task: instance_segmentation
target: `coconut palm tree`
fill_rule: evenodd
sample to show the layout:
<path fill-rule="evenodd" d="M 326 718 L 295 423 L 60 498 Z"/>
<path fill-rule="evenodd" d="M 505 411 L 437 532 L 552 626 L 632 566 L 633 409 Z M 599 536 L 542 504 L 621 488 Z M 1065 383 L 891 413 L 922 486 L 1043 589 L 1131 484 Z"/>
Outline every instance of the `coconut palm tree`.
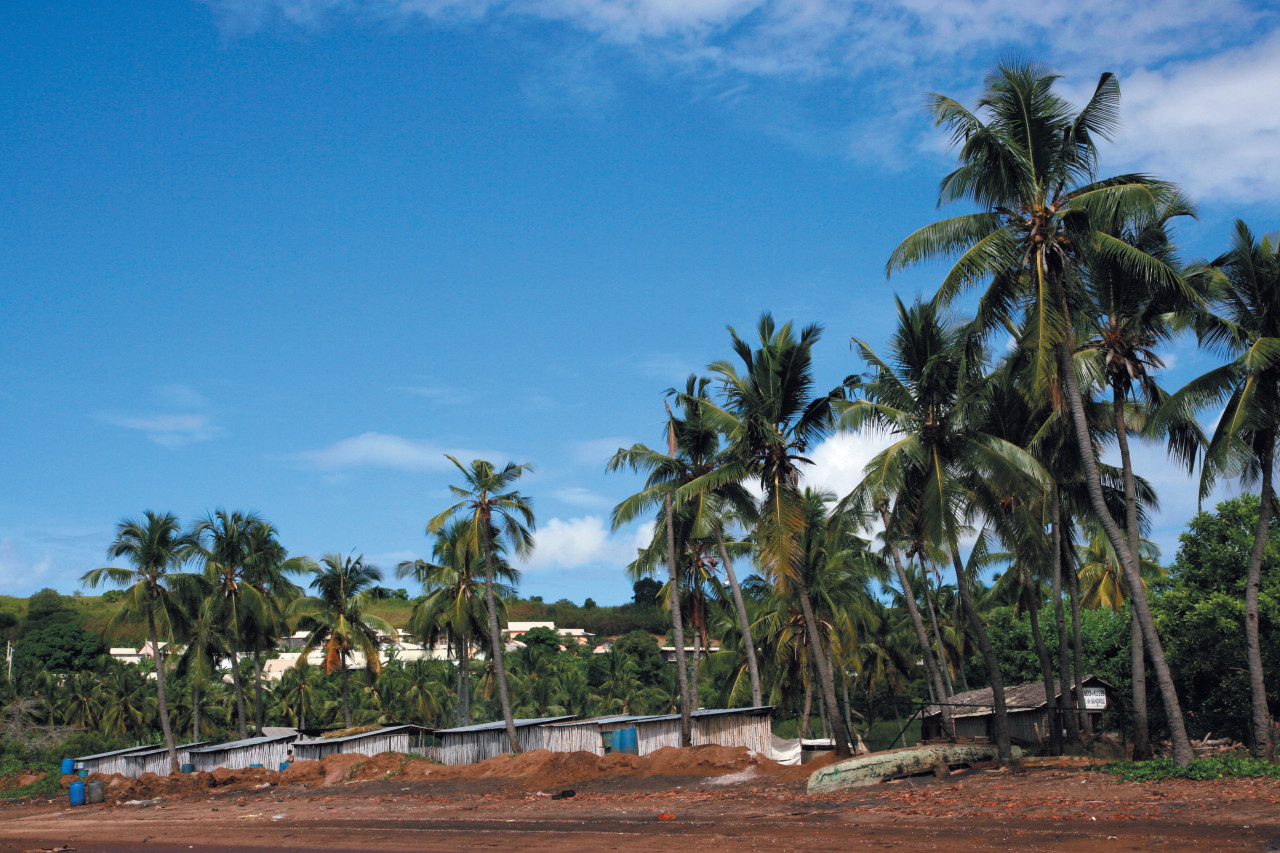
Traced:
<path fill-rule="evenodd" d="M 1093 609 L 1106 607 L 1117 613 L 1129 602 L 1127 582 L 1113 550 L 1100 532 L 1094 531 L 1085 544 L 1076 546 L 1078 565 L 1077 571 L 1082 591 L 1082 606 Z M 1146 704 L 1144 647 L 1140 627 L 1131 612 L 1131 669 L 1133 685 L 1134 723 L 1134 739 L 1133 760 L 1143 760 L 1151 757 L 1148 717 Z M 1160 554 L 1158 546 L 1143 538 L 1139 543 L 1139 552 L 1142 557 L 1142 575 L 1145 586 L 1167 574 L 1157 561 Z"/>
<path fill-rule="evenodd" d="M 1274 475 L 1277 431 L 1280 427 L 1280 242 L 1267 235 L 1258 240 L 1244 222 L 1237 220 L 1230 250 L 1200 269 L 1200 276 L 1209 280 L 1212 311 L 1196 321 L 1201 343 L 1233 360 L 1189 382 L 1161 411 L 1161 420 L 1186 419 L 1198 409 L 1226 403 L 1205 451 L 1200 488 L 1201 497 L 1208 495 L 1219 477 L 1239 477 L 1243 486 L 1258 483 L 1261 505 L 1247 572 L 1245 600 L 1245 628 L 1250 677 L 1255 757 L 1268 758 L 1272 755 L 1271 719 L 1267 701 L 1258 627 L 1261 566 L 1267 544 L 1270 518 L 1275 509 Z"/>
<path fill-rule="evenodd" d="M 395 629 L 386 621 L 367 612 L 372 603 L 386 598 L 389 591 L 379 585 L 382 578 L 381 569 L 364 562 L 363 556 L 353 557 L 332 553 L 324 555 L 311 569 L 311 584 L 317 595 L 294 599 L 287 611 L 308 634 L 299 655 L 299 666 L 315 648 L 325 648 L 325 675 L 341 670 L 342 708 L 345 726 L 349 728 L 352 724 L 349 684 L 349 661 L 354 653 L 364 654 L 367 669 L 376 674 L 381 668 L 379 632 L 394 637 Z"/>
<path fill-rule="evenodd" d="M 942 180 L 940 201 L 971 200 L 980 211 L 934 223 L 913 233 L 894 250 L 887 265 L 890 272 L 930 258 L 960 254 L 935 297 L 943 304 L 981 280 L 991 280 L 979 306 L 977 325 L 986 330 L 1006 321 L 1017 304 L 1031 304 L 1034 333 L 1034 376 L 1041 387 L 1060 386 L 1080 458 L 1090 505 L 1120 558 L 1135 592 L 1134 601 L 1157 678 L 1171 731 L 1174 759 L 1181 767 L 1193 759 L 1174 685 L 1139 578 L 1139 564 L 1104 497 L 1095 446 L 1073 358 L 1076 350 L 1074 324 L 1087 282 L 1081 271 L 1086 262 L 1103 260 L 1135 278 L 1158 282 L 1195 300 L 1194 291 L 1165 263 L 1100 229 L 1115 221 L 1115 210 L 1152 214 L 1174 191 L 1171 186 L 1144 175 L 1123 175 L 1098 181 L 1095 138 L 1109 139 L 1119 125 L 1119 86 L 1113 74 L 1103 74 L 1088 103 L 1079 111 L 1053 91 L 1056 76 L 1031 63 L 1003 63 L 988 75 L 976 112 L 943 95 L 929 98 L 937 124 L 945 126 L 960 149 L 961 166 Z"/>
<path fill-rule="evenodd" d="M 177 517 L 170 513 L 158 513 L 148 510 L 141 519 L 125 519 L 117 525 L 115 537 L 107 552 L 110 559 L 123 558 L 131 564 L 131 568 L 106 567 L 86 572 L 81 581 L 92 587 L 107 583 L 128 588 L 108 626 L 110 631 L 122 620 L 145 619 L 149 641 L 156 664 L 156 692 L 161 727 L 173 772 L 177 773 L 180 768 L 170 724 L 166 691 L 166 667 L 160 639 L 172 644 L 175 623 L 180 623 L 184 615 L 174 593 L 175 585 L 195 585 L 196 578 L 173 571 L 193 555 L 196 544 L 192 536 L 182 533 Z"/>
<path fill-rule="evenodd" d="M 289 603 L 300 595 L 301 591 L 289 578 L 289 574 L 306 574 L 314 564 L 308 557 L 289 558 L 287 551 L 277 539 L 277 531 L 273 525 L 265 521 L 252 529 L 244 574 L 245 582 L 253 586 L 261 596 L 263 604 L 261 619 L 249 618 L 245 619 L 245 631 L 253 647 L 253 666 L 255 685 L 255 722 L 258 733 L 263 728 L 267 703 L 264 698 L 262 665 L 264 653 L 274 648 L 279 638 L 290 631 L 284 613 Z"/>
<path fill-rule="evenodd" d="M 742 363 L 742 373 L 731 361 L 719 361 L 708 367 L 721 381 L 721 402 L 699 401 L 708 423 L 727 439 L 729 463 L 719 466 L 687 486 L 690 493 L 756 479 L 763 494 L 753 537 L 759 564 L 773 582 L 793 588 L 805 619 L 805 628 L 811 638 L 820 636 L 821 628 L 815 617 L 803 574 L 804 499 L 800 484 L 802 466 L 812 463 L 804 455 L 810 446 L 829 435 L 834 425 L 833 403 L 842 396 L 842 388 L 824 395 L 815 395 L 811 351 L 821 337 L 821 328 L 813 324 L 795 333 L 790 322 L 778 327 L 767 312 L 758 323 L 759 347 L 754 347 L 730 328 L 733 349 Z M 819 643 L 812 648 L 825 710 L 830 721 L 840 720 L 832 671 Z M 849 738 L 838 737 L 835 751 L 844 757 L 850 754 Z"/>
<path fill-rule="evenodd" d="M 886 535 L 941 548 L 952 562 L 965 618 L 982 652 L 993 693 L 995 737 L 1002 762 L 1012 760 L 1000 664 L 976 608 L 960 551 L 960 542 L 975 517 L 997 518 L 1010 495 L 1034 495 L 1043 492 L 1044 471 L 1023 448 L 981 430 L 992 380 L 985 374 L 986 354 L 965 326 L 944 326 L 936 303 L 917 303 L 909 308 L 897 299 L 899 321 L 889 344 L 890 358 L 883 359 L 865 342 L 854 339 L 863 359 L 874 368 L 873 380 L 858 389 L 863 397 L 842 406 L 841 424 L 847 429 L 871 428 L 890 433 L 897 440 L 868 464 L 865 478 L 842 503 L 865 514 L 891 497 L 894 511 L 887 516 Z"/>
<path fill-rule="evenodd" d="M 473 642 L 488 637 L 488 624 L 483 589 L 482 556 L 470 545 L 467 523 L 458 519 L 434 534 L 433 555 L 438 562 L 432 563 L 423 560 L 403 561 L 397 567 L 397 577 L 413 577 L 422 588 L 425 597 L 413 607 L 407 629 L 429 648 L 444 636 L 448 650 L 458 648 L 456 725 L 463 726 L 470 722 L 470 651 Z M 501 610 L 504 600 L 514 595 L 521 574 L 499 555 L 495 569 L 495 601 Z"/>
<path fill-rule="evenodd" d="M 239 664 L 239 653 L 246 634 L 246 623 L 266 622 L 269 608 L 264 596 L 246 577 L 252 559 L 255 530 L 265 523 L 259 515 L 219 508 L 196 522 L 191 533 L 198 541 L 198 553 L 205 563 L 204 575 L 209 593 L 202 606 L 221 636 L 229 658 L 236 707 L 239 735 L 243 739 L 248 737 L 246 704 Z"/>
<path fill-rule="evenodd" d="M 531 501 L 512 487 L 524 472 L 532 470 L 531 466 L 508 463 L 500 470 L 487 460 L 474 460 L 465 468 L 455 457 L 445 455 L 463 474 L 466 487 L 450 486 L 451 493 L 460 500 L 433 518 L 427 526 L 432 534 L 442 529 L 455 516 L 464 517 L 466 526 L 465 545 L 481 555 L 485 569 L 485 593 L 494 674 L 512 753 L 520 752 L 503 661 L 503 647 L 494 584 L 501 550 L 505 545 L 521 558 L 532 553 L 534 542 L 532 532 L 535 522 Z"/>

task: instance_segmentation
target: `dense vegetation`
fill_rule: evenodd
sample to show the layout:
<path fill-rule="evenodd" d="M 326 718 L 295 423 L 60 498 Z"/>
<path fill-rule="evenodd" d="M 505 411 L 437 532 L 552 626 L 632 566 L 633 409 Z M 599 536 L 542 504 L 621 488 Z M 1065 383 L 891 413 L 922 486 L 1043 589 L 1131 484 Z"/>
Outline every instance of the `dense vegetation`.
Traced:
<path fill-rule="evenodd" d="M 1276 688 L 1265 679 L 1278 661 L 1274 469 L 1280 414 L 1280 250 L 1238 222 L 1230 247 L 1214 260 L 1183 259 L 1174 238 L 1195 207 L 1174 185 L 1146 174 L 1100 175 L 1096 144 L 1119 126 L 1118 81 L 1106 74 L 1082 108 L 1060 99 L 1055 77 L 1032 65 L 1004 64 L 991 73 L 974 110 L 940 94 L 929 99 L 935 118 L 958 150 L 959 167 L 941 180 L 939 202 L 967 202 L 968 211 L 916 230 L 888 258 L 889 273 L 935 258 L 952 261 L 932 299 L 897 303 L 897 325 L 880 352 L 857 337 L 851 376 L 821 384 L 811 356 L 824 331 L 762 317 L 752 335 L 730 330 L 726 357 L 669 392 L 660 444 L 619 448 L 607 466 L 643 475 L 643 487 L 613 510 L 614 527 L 650 520 L 654 535 L 625 569 L 636 584 L 635 601 L 619 608 L 517 599 L 518 559 L 535 547 L 536 517 L 520 483 L 528 465 L 454 460 L 453 503 L 427 522 L 432 557 L 395 566 L 405 592 L 358 556 L 290 557 L 265 518 L 219 509 L 187 525 L 156 511 L 122 521 L 107 553 L 128 565 L 86 573 L 85 584 L 116 586 L 111 614 L 43 592 L 0 627 L 17 640 L 13 676 L 5 682 L 9 750 L 79 728 L 132 739 L 243 735 L 273 722 L 319 727 L 397 720 L 441 725 L 504 718 L 529 715 L 679 712 L 686 744 L 693 707 L 770 704 L 801 733 L 825 731 L 847 752 L 930 702 L 941 702 L 943 731 L 951 731 L 949 696 L 989 685 L 1000 756 L 1010 756 L 1005 686 L 1044 683 L 1054 751 L 1080 748 L 1095 732 L 1078 698 L 1085 673 L 1101 674 L 1123 697 L 1103 721 L 1148 758 L 1154 740 L 1167 740 L 1177 772 L 1195 774 L 1190 738 L 1212 732 L 1245 740 L 1258 760 L 1270 759 Z M 1145 537 L 1159 497 L 1132 464 L 1132 441 L 1162 443 L 1173 461 L 1198 472 L 1202 496 L 1223 478 L 1258 490 L 1194 518 L 1168 566 Z M 890 439 L 847 496 L 806 489 L 807 453 L 832 434 L 867 431 Z M 1159 348 L 1193 335 L 1220 364 L 1175 392 L 1161 386 Z M 509 651 L 500 626 L 508 619 L 547 620 L 619 640 L 601 654 L 535 630 Z M 376 644 L 395 625 L 449 650 L 454 661 L 384 662 Z M 158 669 L 103 660 L 98 632 L 169 644 Z M 297 629 L 324 663 L 301 662 L 274 685 L 262 679 L 262 666 Z M 660 658 L 655 635 L 671 638 L 674 666 Z M 962 293 L 982 290 L 971 314 L 961 314 Z"/>

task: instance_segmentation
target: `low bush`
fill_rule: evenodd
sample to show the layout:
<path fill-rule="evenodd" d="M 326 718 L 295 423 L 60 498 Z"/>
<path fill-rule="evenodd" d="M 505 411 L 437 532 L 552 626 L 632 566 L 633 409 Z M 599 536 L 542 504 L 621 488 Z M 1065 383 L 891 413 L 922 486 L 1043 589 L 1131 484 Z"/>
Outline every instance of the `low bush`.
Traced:
<path fill-rule="evenodd" d="M 1245 755 L 1228 755 L 1196 759 L 1186 766 L 1179 768 L 1168 758 L 1137 762 L 1118 762 L 1103 766 L 1102 770 L 1119 776 L 1125 781 L 1156 781 L 1170 779 L 1213 780 L 1227 778 L 1280 778 L 1280 766 Z"/>
<path fill-rule="evenodd" d="M 9 760 L 5 760 L 0 765 L 0 799 L 13 799 L 27 797 L 53 796 L 59 793 L 60 787 L 59 767 L 48 763 L 31 763 Z M 38 780 L 23 785 L 18 784 L 23 776 L 43 774 Z"/>

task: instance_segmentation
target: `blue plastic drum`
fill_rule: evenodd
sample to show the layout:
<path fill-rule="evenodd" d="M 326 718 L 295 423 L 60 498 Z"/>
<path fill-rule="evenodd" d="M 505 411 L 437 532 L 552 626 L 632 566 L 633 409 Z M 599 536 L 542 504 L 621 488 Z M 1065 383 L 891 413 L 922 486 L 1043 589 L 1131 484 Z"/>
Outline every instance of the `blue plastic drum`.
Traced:
<path fill-rule="evenodd" d="M 73 773 L 75 761 L 71 758 L 63 758 L 61 762 L 61 775 L 67 775 Z"/>
<path fill-rule="evenodd" d="M 615 730 L 613 739 L 612 752 L 638 755 L 638 750 L 637 731 L 633 726 L 632 728 L 622 728 Z"/>
<path fill-rule="evenodd" d="M 69 789 L 69 796 L 70 806 L 74 807 L 86 805 L 86 787 L 84 782 L 80 781 L 72 782 Z"/>

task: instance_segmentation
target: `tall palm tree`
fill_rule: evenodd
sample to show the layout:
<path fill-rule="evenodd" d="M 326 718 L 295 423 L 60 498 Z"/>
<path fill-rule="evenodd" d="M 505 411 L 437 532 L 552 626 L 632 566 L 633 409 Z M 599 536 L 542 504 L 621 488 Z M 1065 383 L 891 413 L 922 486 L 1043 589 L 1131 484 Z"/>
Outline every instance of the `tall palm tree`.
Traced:
<path fill-rule="evenodd" d="M 373 602 L 387 598 L 388 591 L 378 584 L 382 579 L 380 568 L 364 562 L 363 556 L 354 557 L 331 553 L 325 555 L 311 569 L 311 585 L 318 594 L 295 599 L 288 608 L 288 614 L 297 619 L 300 626 L 309 632 L 299 655 L 300 666 L 315 648 L 323 646 L 325 650 L 325 673 L 329 675 L 340 669 L 342 688 L 342 709 L 346 728 L 352 725 L 349 684 L 349 660 L 356 651 L 364 655 L 367 669 L 376 673 L 382 668 L 378 632 L 395 637 L 395 630 L 390 624 L 366 611 Z"/>
<path fill-rule="evenodd" d="M 804 456 L 810 446 L 829 435 L 834 425 L 833 402 L 841 397 L 842 388 L 825 395 L 815 395 L 811 350 L 821 337 L 819 325 L 806 326 L 796 335 L 790 322 L 778 327 L 767 312 L 758 323 L 759 347 L 754 347 L 730 328 L 733 349 L 742 363 L 742 373 L 731 361 L 719 361 L 708 367 L 721 381 L 721 402 L 699 401 L 708 422 L 726 437 L 731 462 L 703 475 L 687 487 L 690 493 L 755 479 L 763 492 L 754 538 L 759 564 L 774 582 L 794 587 L 810 637 L 821 636 L 801 568 L 803 560 L 802 536 L 806 527 L 800 468 L 812 462 Z M 840 720 L 833 675 L 820 643 L 812 647 L 824 707 L 830 721 Z M 849 737 L 837 737 L 836 753 L 843 756 L 851 754 Z"/>
<path fill-rule="evenodd" d="M 255 532 L 265 521 L 258 515 L 219 508 L 196 522 L 191 532 L 198 540 L 198 552 L 205 564 L 204 576 L 210 592 L 203 605 L 221 635 L 229 657 L 239 733 L 241 739 L 248 738 L 246 702 L 239 664 L 239 652 L 244 641 L 247 622 L 266 621 L 268 606 L 264 596 L 246 577 L 252 559 Z"/>
<path fill-rule="evenodd" d="M 115 537 L 107 552 L 109 559 L 123 558 L 131 564 L 131 569 L 107 567 L 86 572 L 81 581 L 94 588 L 105 582 L 128 588 L 108 627 L 108 631 L 123 620 L 146 619 L 148 637 L 155 660 L 157 701 L 161 727 L 173 772 L 178 773 L 180 766 L 170 725 L 166 686 L 166 664 L 160 642 L 162 637 L 171 645 L 174 637 L 174 623 L 182 621 L 183 615 L 173 591 L 174 585 L 194 584 L 195 577 L 174 572 L 194 554 L 195 540 L 188 534 L 182 533 L 177 517 L 170 513 L 158 513 L 148 510 L 141 519 L 125 519 L 117 525 Z"/>
<path fill-rule="evenodd" d="M 535 522 L 531 501 L 512 487 L 522 474 L 532 470 L 531 466 L 508 463 L 500 470 L 487 460 L 474 460 L 465 468 L 455 457 L 445 455 L 463 474 L 466 487 L 450 486 L 451 493 L 460 500 L 433 518 L 427 526 L 431 533 L 441 530 L 454 516 L 465 517 L 466 546 L 482 556 L 485 568 L 485 595 L 495 678 L 512 753 L 520 752 L 504 665 L 502 640 L 494 587 L 500 550 L 505 544 L 519 557 L 532 553 L 534 542 L 532 532 Z"/>
<path fill-rule="evenodd" d="M 1205 452 L 1200 491 L 1202 498 L 1208 494 L 1219 477 L 1239 477 L 1243 485 L 1259 484 L 1261 505 L 1247 572 L 1245 599 L 1245 627 L 1250 678 L 1255 757 L 1270 758 L 1273 748 L 1258 627 L 1261 566 L 1267 544 L 1270 518 L 1275 509 L 1274 475 L 1277 431 L 1280 427 L 1280 242 L 1267 235 L 1258 240 L 1244 222 L 1237 220 L 1230 250 L 1201 269 L 1201 275 L 1210 281 L 1212 313 L 1198 319 L 1198 333 L 1203 344 L 1233 360 L 1191 381 L 1162 408 L 1162 418 L 1187 418 L 1194 410 L 1226 402 Z"/>
<path fill-rule="evenodd" d="M 264 653 L 274 648 L 279 638 L 288 633 L 289 627 L 284 612 L 290 602 L 301 594 L 301 590 L 287 577 L 291 574 L 303 574 L 309 572 L 314 564 L 308 557 L 289 558 L 287 551 L 277 538 L 277 531 L 273 525 L 265 521 L 252 529 L 243 579 L 259 592 L 263 604 L 261 618 L 249 618 L 245 620 L 245 629 L 253 648 L 255 691 L 255 722 L 258 733 L 263 728 L 267 703 L 264 698 L 262 665 Z"/>
<path fill-rule="evenodd" d="M 657 508 L 658 500 L 665 502 L 668 488 L 675 488 L 676 502 L 682 512 L 692 513 L 691 528 L 695 536 L 713 538 L 734 602 L 751 684 L 753 704 L 758 706 L 762 701 L 759 671 L 749 619 L 725 533 L 729 518 L 735 516 L 750 524 L 755 513 L 754 501 L 740 482 L 729 480 L 711 488 L 703 475 L 734 463 L 718 432 L 705 416 L 702 402 L 710 399 L 707 390 L 710 380 L 692 375 L 687 378 L 684 392 L 676 395 L 681 411 L 678 418 L 668 410 L 667 432 L 674 445 L 668 454 L 657 453 L 640 444 L 618 452 L 610 461 L 608 470 L 616 470 L 624 465 L 649 474 L 645 489 L 615 508 L 613 519 L 615 528 Z"/>
<path fill-rule="evenodd" d="M 1144 175 L 1123 175 L 1098 181 L 1095 138 L 1109 139 L 1119 125 L 1119 86 L 1113 74 L 1103 74 L 1089 102 L 1079 111 L 1052 91 L 1057 77 L 1035 64 L 1003 63 L 988 75 L 976 112 L 943 95 L 930 96 L 936 122 L 950 129 L 953 144 L 960 146 L 960 167 L 941 181 L 940 201 L 969 199 L 981 208 L 978 212 L 937 222 L 912 234 L 895 249 L 888 263 L 889 272 L 929 258 L 960 253 L 936 296 L 944 304 L 962 290 L 986 278 L 991 282 L 979 305 L 978 324 L 986 329 L 1006 320 L 1012 308 L 1022 301 L 1033 304 L 1035 331 L 1035 375 L 1042 386 L 1060 385 L 1081 461 L 1090 505 L 1120 558 L 1135 591 L 1134 602 L 1156 673 L 1172 737 L 1174 759 L 1181 767 L 1194 759 L 1173 682 L 1139 578 L 1139 564 L 1105 500 L 1094 443 L 1073 359 L 1075 348 L 1074 321 L 1086 282 L 1080 271 L 1086 260 L 1103 259 L 1136 278 L 1162 282 L 1171 289 L 1190 289 L 1169 266 L 1099 228 L 1113 221 L 1116 209 L 1152 213 L 1173 190 L 1169 185 Z"/>
<path fill-rule="evenodd" d="M 458 648 L 456 724 L 462 727 L 470 722 L 470 651 L 473 642 L 488 635 L 487 608 L 483 593 L 482 556 L 470 545 L 467 523 L 457 520 L 436 532 L 432 550 L 436 563 L 419 560 L 401 562 L 397 567 L 397 577 L 413 577 L 422 588 L 424 596 L 411 613 L 407 629 L 429 648 L 443 637 L 449 650 Z M 514 595 L 521 574 L 502 558 L 495 561 L 495 602 L 502 609 L 504 600 Z"/>
<path fill-rule="evenodd" d="M 993 692 L 995 737 L 1002 762 L 1012 760 L 1000 663 L 976 608 L 960 551 L 960 541 L 968 529 L 968 521 L 981 514 L 993 519 L 1001 515 L 1009 495 L 1035 495 L 1043 492 L 1044 471 L 1026 451 L 1010 442 L 981 430 L 992 382 L 985 372 L 985 352 L 966 327 L 943 325 L 936 303 L 917 303 L 909 308 L 897 299 L 899 321 L 891 340 L 889 360 L 883 359 L 864 341 L 856 341 L 862 358 L 874 368 L 874 379 L 860 389 L 863 397 L 843 406 L 841 425 L 852 430 L 868 427 L 888 432 L 898 439 L 868 464 L 865 478 L 843 502 L 864 512 L 893 497 L 893 511 L 888 517 L 886 535 L 941 548 L 951 560 L 965 617 L 982 653 Z"/>

